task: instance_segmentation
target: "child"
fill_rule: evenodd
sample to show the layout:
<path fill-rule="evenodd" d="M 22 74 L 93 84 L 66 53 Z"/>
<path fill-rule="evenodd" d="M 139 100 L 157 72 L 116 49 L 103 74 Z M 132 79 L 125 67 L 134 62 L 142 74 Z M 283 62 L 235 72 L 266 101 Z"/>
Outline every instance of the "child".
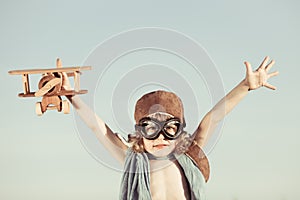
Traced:
<path fill-rule="evenodd" d="M 128 143 L 121 139 L 119 135 L 115 134 L 91 109 L 80 100 L 78 96 L 68 97 L 81 118 L 93 131 L 101 142 L 118 160 L 124 164 L 124 172 L 121 185 L 120 199 L 205 199 L 203 190 L 205 182 L 209 179 L 209 165 L 206 157 L 201 149 L 206 143 L 210 134 L 222 119 L 247 95 L 249 91 L 264 87 L 275 90 L 276 88 L 267 82 L 270 77 L 276 76 L 278 72 L 268 73 L 274 64 L 273 60 L 269 62 L 269 57 L 265 57 L 260 66 L 254 72 L 249 62 L 245 62 L 246 70 L 246 77 L 208 112 L 201 121 L 196 131 L 192 134 L 187 134 L 184 130 L 185 124 L 183 106 L 179 97 L 175 93 L 164 91 L 154 91 L 144 95 L 136 102 L 134 117 L 136 122 L 135 126 L 136 134 L 129 136 Z M 66 90 L 71 88 L 66 75 L 64 73 L 63 84 Z M 61 66 L 61 60 L 57 59 L 57 66 Z"/>

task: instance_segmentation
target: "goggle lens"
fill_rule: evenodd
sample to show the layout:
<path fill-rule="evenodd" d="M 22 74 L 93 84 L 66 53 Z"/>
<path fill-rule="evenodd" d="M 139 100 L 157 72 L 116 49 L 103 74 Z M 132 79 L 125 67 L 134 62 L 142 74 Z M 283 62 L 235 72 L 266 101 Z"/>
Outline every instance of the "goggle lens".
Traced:
<path fill-rule="evenodd" d="M 180 124 L 180 122 L 179 122 L 174 121 L 170 122 L 166 124 L 165 124 L 164 128 L 165 132 L 166 132 L 171 135 L 175 135 L 178 131 Z"/>
<path fill-rule="evenodd" d="M 163 121 L 163 122 L 153 119 L 145 118 L 147 119 L 142 119 L 139 124 L 140 125 L 136 125 L 136 127 L 137 131 L 141 133 L 145 138 L 150 139 L 156 139 L 159 135 L 162 131 L 162 134 L 168 139 L 175 139 L 181 134 L 183 127 L 179 120 L 175 118 L 167 121 Z"/>

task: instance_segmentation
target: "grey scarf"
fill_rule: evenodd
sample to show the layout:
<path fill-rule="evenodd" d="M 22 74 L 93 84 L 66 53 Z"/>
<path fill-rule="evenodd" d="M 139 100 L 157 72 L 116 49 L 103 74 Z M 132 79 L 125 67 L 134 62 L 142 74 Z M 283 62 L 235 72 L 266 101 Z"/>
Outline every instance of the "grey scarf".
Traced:
<path fill-rule="evenodd" d="M 120 200 L 151 200 L 150 185 L 150 166 L 148 158 L 146 153 L 135 153 L 129 147 L 126 157 L 123 176 L 122 179 L 120 191 Z M 190 188 L 191 192 L 191 200 L 202 200 L 206 199 L 204 193 L 205 180 L 201 172 L 189 157 L 184 154 L 175 157 L 182 168 L 185 175 L 189 183 Z"/>

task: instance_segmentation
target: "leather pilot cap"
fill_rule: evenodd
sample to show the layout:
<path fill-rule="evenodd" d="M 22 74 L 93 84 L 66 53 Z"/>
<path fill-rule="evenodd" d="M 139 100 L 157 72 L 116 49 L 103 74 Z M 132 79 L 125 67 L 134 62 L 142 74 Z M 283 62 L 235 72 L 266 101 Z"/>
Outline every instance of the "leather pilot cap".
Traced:
<path fill-rule="evenodd" d="M 182 123 L 184 123 L 184 114 L 183 105 L 181 100 L 175 93 L 159 90 L 158 91 L 154 91 L 146 94 L 141 97 L 136 103 L 134 117 L 137 124 L 142 118 L 146 117 L 151 114 L 158 112 L 167 113 L 172 115 L 177 118 L 179 118 Z"/>

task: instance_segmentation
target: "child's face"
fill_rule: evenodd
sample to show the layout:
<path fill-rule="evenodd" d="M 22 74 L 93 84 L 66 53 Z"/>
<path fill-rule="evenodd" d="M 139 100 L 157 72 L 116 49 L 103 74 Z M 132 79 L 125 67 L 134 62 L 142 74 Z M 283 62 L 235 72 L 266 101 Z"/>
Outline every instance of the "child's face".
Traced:
<path fill-rule="evenodd" d="M 176 140 L 167 140 L 161 133 L 158 138 L 154 140 L 150 140 L 145 138 L 143 138 L 144 149 L 148 152 L 158 157 L 168 156 L 166 155 L 170 154 L 173 150 L 174 152 Z"/>
<path fill-rule="evenodd" d="M 174 151 L 176 143 L 176 139 L 172 140 L 167 139 L 161 132 L 158 137 L 156 139 L 152 140 L 144 138 L 143 137 L 143 141 L 144 147 L 147 152 L 159 157 L 167 156 L 169 154 L 173 151 Z M 148 116 L 149 117 L 153 119 L 155 119 L 159 121 L 165 121 L 170 119 L 174 117 L 173 116 L 165 113 L 155 113 Z"/>

